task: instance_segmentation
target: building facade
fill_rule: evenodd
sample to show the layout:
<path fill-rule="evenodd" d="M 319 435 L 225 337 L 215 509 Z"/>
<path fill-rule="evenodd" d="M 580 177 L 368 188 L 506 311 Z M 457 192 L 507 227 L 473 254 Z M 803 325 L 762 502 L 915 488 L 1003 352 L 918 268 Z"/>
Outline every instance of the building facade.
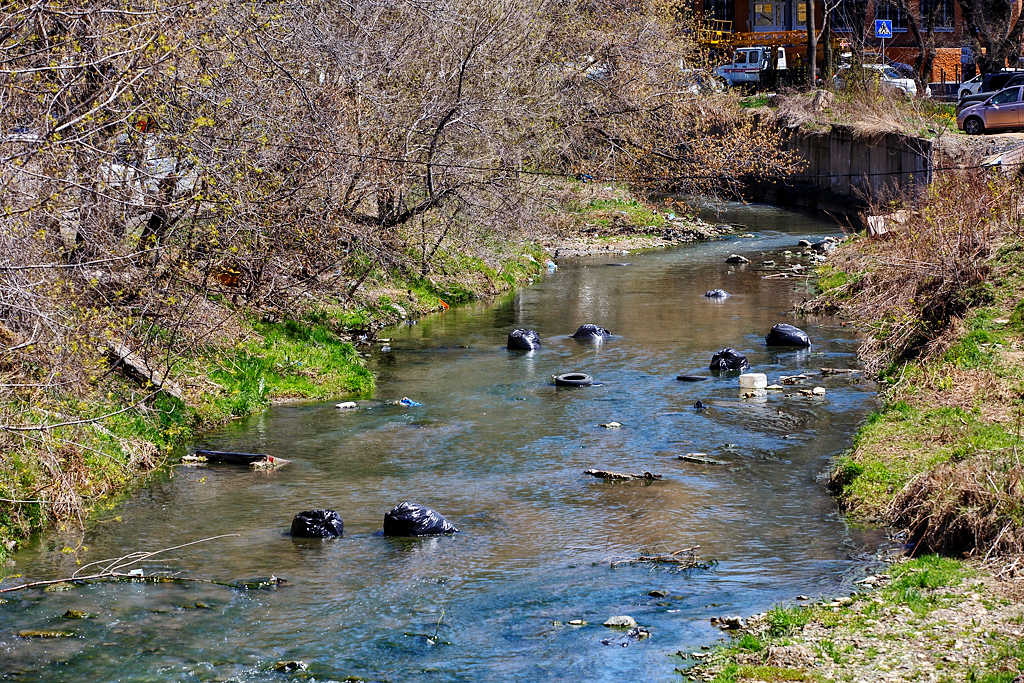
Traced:
<path fill-rule="evenodd" d="M 892 38 L 884 40 L 885 56 L 895 61 L 913 64 L 919 52 L 911 28 L 911 17 L 897 4 L 881 0 L 828 0 L 828 23 L 833 38 L 868 51 L 881 51 L 882 41 L 874 37 L 875 19 L 885 19 L 892 22 Z M 706 18 L 730 23 L 733 33 L 756 33 L 807 30 L 808 0 L 696 0 L 695 7 Z M 930 28 L 935 35 L 936 56 L 931 75 L 931 82 L 959 80 L 963 75 L 962 51 L 965 29 L 957 0 L 911 0 L 910 5 L 922 34 Z M 814 0 L 815 28 L 820 32 L 825 24 L 825 2 Z"/>

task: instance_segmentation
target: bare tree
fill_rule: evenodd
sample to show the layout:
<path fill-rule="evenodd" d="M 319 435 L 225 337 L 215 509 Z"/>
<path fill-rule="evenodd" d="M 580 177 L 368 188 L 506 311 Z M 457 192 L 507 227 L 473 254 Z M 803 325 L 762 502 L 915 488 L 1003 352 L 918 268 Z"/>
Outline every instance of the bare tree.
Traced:
<path fill-rule="evenodd" d="M 444 271 L 444 257 L 485 254 L 497 235 L 510 243 L 522 223 L 541 220 L 542 178 L 586 172 L 654 191 L 735 192 L 744 176 L 785 172 L 794 162 L 780 151 L 778 135 L 744 115 L 732 93 L 709 96 L 682 82 L 682 65 L 704 66 L 690 33 L 658 3 L 592 0 L 559 4 L 543 0 L 305 0 L 241 5 L 223 0 L 81 0 L 10 0 L 0 7 L 0 450 L 32 464 L 40 486 L 6 501 L 46 499 L 48 516 L 68 518 L 84 510 L 88 497 L 104 495 L 158 460 L 150 443 L 125 440 L 105 424 L 131 416 L 160 430 L 161 415 L 185 410 L 206 379 L 189 376 L 189 365 L 245 331 L 236 318 L 297 316 L 326 304 L 349 303 L 369 278 L 430 278 Z M 128 349 L 162 386 L 137 386 L 109 380 L 111 349 Z M 21 476 L 12 458 L 0 459 L 0 486 Z M 183 378 L 181 390 L 168 399 L 164 381 Z M 96 459 L 110 464 L 99 477 Z"/>
<path fill-rule="evenodd" d="M 816 31 L 815 20 L 815 0 L 807 0 L 808 4 L 807 21 L 807 50 L 808 77 L 807 86 L 812 89 L 817 87 L 817 63 L 818 35 Z M 826 50 L 829 48 L 826 43 Z"/>
<path fill-rule="evenodd" d="M 975 57 L 982 73 L 994 73 L 1005 67 L 1008 59 L 1016 62 L 1021 55 L 1024 24 L 1020 0 L 957 0 L 961 8 L 964 22 L 967 27 Z"/>

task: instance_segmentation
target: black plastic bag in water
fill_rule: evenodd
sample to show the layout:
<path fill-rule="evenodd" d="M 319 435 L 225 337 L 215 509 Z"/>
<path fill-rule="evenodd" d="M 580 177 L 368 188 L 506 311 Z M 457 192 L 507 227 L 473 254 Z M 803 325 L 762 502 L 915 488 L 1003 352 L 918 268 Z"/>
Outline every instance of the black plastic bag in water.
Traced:
<path fill-rule="evenodd" d="M 508 336 L 507 345 L 507 350 L 536 350 L 541 348 L 541 341 L 538 333 L 533 329 L 514 329 Z"/>
<path fill-rule="evenodd" d="M 571 336 L 575 339 L 603 339 L 612 336 L 612 333 L 600 326 L 593 324 L 584 324 L 578 328 L 576 332 Z"/>
<path fill-rule="evenodd" d="M 449 522 L 446 518 L 429 507 L 403 502 L 395 507 L 385 514 L 384 519 L 383 532 L 385 536 L 419 536 L 449 534 L 458 532 L 457 528 Z"/>
<path fill-rule="evenodd" d="M 730 347 L 729 347 L 714 354 L 710 366 L 710 370 L 718 372 L 740 371 L 749 369 L 749 363 L 745 355 Z"/>
<path fill-rule="evenodd" d="M 767 346 L 785 346 L 808 347 L 812 345 L 808 335 L 804 331 L 789 324 L 782 323 L 774 325 L 765 339 Z"/>
<path fill-rule="evenodd" d="M 343 536 L 343 522 L 336 511 L 324 509 L 316 509 L 308 511 L 301 512 L 294 517 L 291 526 L 291 535 L 295 537 L 322 538 L 339 537 Z"/>

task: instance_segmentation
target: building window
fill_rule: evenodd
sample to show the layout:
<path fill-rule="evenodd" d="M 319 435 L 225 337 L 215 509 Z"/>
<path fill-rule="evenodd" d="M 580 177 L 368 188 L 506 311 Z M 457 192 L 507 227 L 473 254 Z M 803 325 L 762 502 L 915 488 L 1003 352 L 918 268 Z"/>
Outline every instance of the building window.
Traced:
<path fill-rule="evenodd" d="M 892 28 L 893 32 L 906 32 L 908 29 L 906 16 L 902 9 L 892 4 L 883 4 L 878 6 L 877 5 L 875 18 L 878 20 L 890 20 L 892 23 Z"/>
<path fill-rule="evenodd" d="M 734 0 L 706 0 L 704 6 L 709 19 L 723 21 L 734 21 L 733 9 L 734 5 Z"/>
<path fill-rule="evenodd" d="M 922 8 L 924 11 L 922 18 L 922 22 L 925 28 L 931 27 L 938 31 L 953 31 L 955 19 L 954 12 L 954 4 L 955 0 L 922 0 Z"/>
<path fill-rule="evenodd" d="M 856 15 L 855 0 L 840 0 L 837 6 L 831 13 L 830 17 L 832 29 L 838 31 L 852 31 L 856 23 Z"/>
<path fill-rule="evenodd" d="M 807 9 L 808 7 L 807 2 L 798 2 L 795 3 L 794 14 L 794 27 L 806 28 L 807 24 Z"/>
<path fill-rule="evenodd" d="M 754 3 L 754 27 L 771 27 L 776 26 L 775 16 L 774 12 L 775 8 L 775 4 L 770 2 L 762 3 Z"/>

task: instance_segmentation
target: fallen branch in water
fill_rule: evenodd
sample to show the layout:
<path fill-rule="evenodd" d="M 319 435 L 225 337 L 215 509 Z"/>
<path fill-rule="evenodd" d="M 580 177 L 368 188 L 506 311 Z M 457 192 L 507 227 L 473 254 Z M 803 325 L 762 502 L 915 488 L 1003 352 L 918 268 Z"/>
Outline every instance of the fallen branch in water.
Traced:
<path fill-rule="evenodd" d="M 116 558 L 108 558 L 92 562 L 78 569 L 71 577 L 49 580 L 31 582 L 7 588 L 0 589 L 0 594 L 35 587 L 78 581 L 103 580 L 140 580 L 154 582 L 187 582 L 212 583 L 231 586 L 236 585 L 201 579 L 193 579 L 181 577 L 146 577 L 124 571 L 129 567 L 145 561 L 159 554 L 210 541 L 228 537 L 239 537 L 241 534 L 224 534 L 150 552 L 135 552 Z M 105 565 L 98 571 L 91 574 L 80 576 L 80 572 L 97 565 Z"/>
<path fill-rule="evenodd" d="M 826 376 L 837 374 L 858 374 L 862 372 L 862 370 L 856 369 L 834 368 L 826 368 L 821 368 L 821 375 Z"/>
<path fill-rule="evenodd" d="M 672 565 L 678 569 L 692 569 L 697 568 L 706 569 L 718 563 L 714 560 L 704 561 L 698 559 L 696 552 L 700 546 L 695 546 L 664 554 L 645 554 L 641 552 L 640 556 L 630 558 L 615 556 L 607 558 L 601 562 L 607 561 L 612 569 L 621 564 L 633 565 L 640 564 Z"/>
<path fill-rule="evenodd" d="M 584 470 L 584 474 L 608 480 L 620 481 L 639 480 L 652 481 L 662 479 L 662 475 L 655 475 L 648 471 L 644 471 L 642 474 L 622 473 L 604 470 L 594 469 Z"/>

